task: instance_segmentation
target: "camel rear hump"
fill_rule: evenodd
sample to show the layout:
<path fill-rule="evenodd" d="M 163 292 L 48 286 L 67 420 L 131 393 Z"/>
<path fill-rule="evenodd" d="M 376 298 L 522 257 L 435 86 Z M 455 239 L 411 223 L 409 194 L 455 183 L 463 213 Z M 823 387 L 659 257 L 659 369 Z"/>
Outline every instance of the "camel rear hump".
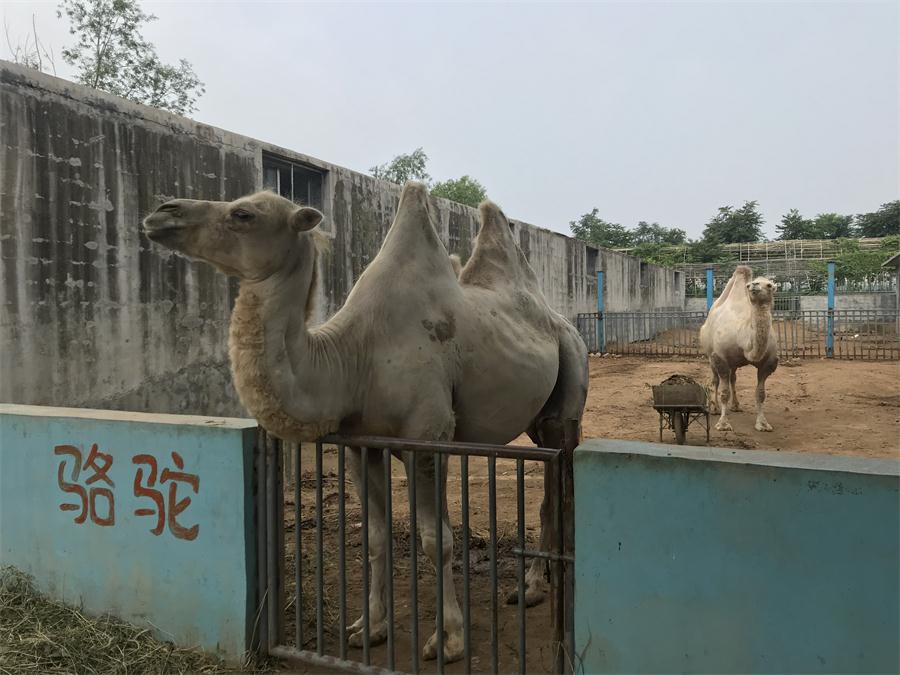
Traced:
<path fill-rule="evenodd" d="M 531 290 L 539 290 L 536 276 L 517 243 L 511 228 L 509 221 L 499 206 L 486 199 L 479 207 L 481 227 L 476 238 L 473 254 L 460 275 L 460 284 L 492 288 L 502 284 L 524 286 Z"/>

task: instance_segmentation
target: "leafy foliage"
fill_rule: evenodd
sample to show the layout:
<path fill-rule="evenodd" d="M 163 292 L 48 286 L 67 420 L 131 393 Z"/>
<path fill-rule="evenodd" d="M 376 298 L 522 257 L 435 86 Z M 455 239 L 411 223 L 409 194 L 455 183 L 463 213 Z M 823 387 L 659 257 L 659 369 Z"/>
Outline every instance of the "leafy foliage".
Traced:
<path fill-rule="evenodd" d="M 476 207 L 487 198 L 485 187 L 476 179 L 474 179 L 467 175 L 465 175 L 458 179 L 449 179 L 445 181 L 436 183 L 430 191 L 433 195 L 471 206 Z"/>
<path fill-rule="evenodd" d="M 883 272 L 882 264 L 891 256 L 900 251 L 900 235 L 891 235 L 882 241 L 879 249 L 873 250 L 860 250 L 859 242 L 852 239 L 841 239 L 841 246 L 843 253 L 835 258 L 835 275 L 837 279 L 853 282 L 865 281 L 878 276 Z M 811 271 L 823 276 L 827 274 L 827 261 L 817 261 L 810 261 L 809 266 Z"/>
<path fill-rule="evenodd" d="M 425 168 L 429 157 L 420 146 L 411 153 L 399 155 L 389 162 L 370 168 L 370 171 L 374 177 L 401 185 L 410 180 L 418 180 L 428 183 L 432 179 Z"/>
<path fill-rule="evenodd" d="M 783 216 L 781 224 L 775 227 L 780 233 L 778 239 L 782 240 L 803 239 L 832 239 L 852 237 L 854 234 L 853 217 L 832 213 L 824 213 L 817 215 L 815 219 L 807 219 L 802 217 L 797 209 L 792 209 Z"/>
<path fill-rule="evenodd" d="M 655 222 L 650 224 L 645 221 L 640 221 L 631 233 L 631 241 L 632 245 L 637 246 L 644 244 L 681 244 L 686 242 L 686 235 L 685 231 L 677 228 L 668 228 L 661 226 Z"/>
<path fill-rule="evenodd" d="M 75 44 L 62 50 L 63 59 L 69 64 L 78 68 L 77 79 L 82 83 L 134 101 L 180 114 L 193 112 L 197 100 L 205 90 L 189 62 L 183 59 L 177 65 L 163 64 L 156 52 L 156 48 L 141 35 L 142 26 L 158 18 L 144 12 L 136 0 L 62 0 L 56 13 L 60 18 L 64 12 L 70 22 L 70 32 L 77 40 Z"/>
<path fill-rule="evenodd" d="M 598 246 L 609 248 L 626 248 L 630 246 L 632 241 L 630 232 L 624 227 L 618 224 L 605 221 L 598 216 L 599 210 L 595 207 L 591 212 L 584 214 L 576 221 L 571 221 L 570 226 L 573 236 Z"/>
<path fill-rule="evenodd" d="M 756 242 L 762 239 L 762 225 L 764 221 L 762 216 L 757 209 L 758 203 L 754 201 L 747 201 L 740 209 L 735 209 L 731 206 L 720 207 L 717 214 L 706 226 L 703 233 L 703 239 L 722 244 L 742 242 Z"/>
<path fill-rule="evenodd" d="M 877 211 L 856 215 L 856 227 L 858 236 L 865 237 L 883 237 L 893 235 L 900 235 L 900 199 L 883 204 Z"/>

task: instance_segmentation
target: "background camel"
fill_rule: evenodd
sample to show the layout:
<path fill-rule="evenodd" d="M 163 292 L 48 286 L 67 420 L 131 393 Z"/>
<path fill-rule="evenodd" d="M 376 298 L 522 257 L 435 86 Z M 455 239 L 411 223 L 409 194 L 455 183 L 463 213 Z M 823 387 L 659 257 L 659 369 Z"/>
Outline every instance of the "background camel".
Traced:
<path fill-rule="evenodd" d="M 714 392 L 711 403 L 714 410 L 721 386 L 721 397 L 718 402 L 722 410 L 716 430 L 731 430 L 732 426 L 725 415 L 729 406 L 733 412 L 740 410 L 735 387 L 737 369 L 748 364 L 757 367 L 756 405 L 757 413 L 755 428 L 759 431 L 771 431 L 772 427 L 764 416 L 765 381 L 776 369 L 778 364 L 777 345 L 772 326 L 772 309 L 775 287 L 771 281 L 761 276 L 751 281 L 752 271 L 748 266 L 738 266 L 722 293 L 712 306 L 705 322 L 700 331 L 700 343 L 710 362 Z"/>
<path fill-rule="evenodd" d="M 563 419 L 581 419 L 587 392 L 587 351 L 576 329 L 550 308 L 500 209 L 489 201 L 480 205 L 481 226 L 471 258 L 459 274 L 437 235 L 426 186 L 408 182 L 402 192 L 397 214 L 379 252 L 352 289 L 343 307 L 325 324 L 314 329 L 307 326 L 317 271 L 317 234 L 312 231 L 323 217 L 316 209 L 298 206 L 268 191 L 229 202 L 174 200 L 164 204 L 144 221 L 149 239 L 241 279 L 241 289 L 231 319 L 230 354 L 235 386 L 244 405 L 268 431 L 288 441 L 312 441 L 328 433 L 506 444 L 525 431 L 542 446 L 561 447 Z M 369 453 L 370 599 L 371 643 L 386 640 L 383 461 L 380 453 Z M 445 497 L 442 533 L 444 572 L 444 659 L 454 661 L 463 655 L 462 619 L 452 577 L 452 542 Z M 433 456 L 423 454 L 416 463 L 418 525 L 424 552 L 435 562 L 436 542 Z M 527 600 L 530 605 L 543 598 L 543 564 L 535 561 L 527 576 Z M 361 458 L 358 449 L 350 453 L 351 474 L 359 488 Z M 362 619 L 352 625 L 351 645 L 362 645 Z M 424 645 L 424 658 L 436 657 L 437 634 Z M 542 512 L 542 541 L 552 514 L 546 500 Z M 409 455 L 401 457 L 410 473 Z M 446 482 L 446 459 L 440 469 Z"/>

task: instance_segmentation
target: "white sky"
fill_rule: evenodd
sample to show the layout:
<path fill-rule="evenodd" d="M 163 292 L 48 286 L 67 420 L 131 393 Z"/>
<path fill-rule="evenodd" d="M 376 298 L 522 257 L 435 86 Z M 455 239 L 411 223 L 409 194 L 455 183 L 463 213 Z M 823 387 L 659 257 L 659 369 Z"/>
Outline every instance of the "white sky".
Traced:
<path fill-rule="evenodd" d="M 898 2 L 788 3 L 709 3 L 447 4 L 201 2 L 144 2 L 145 9 L 159 17 L 146 32 L 166 62 L 187 57 L 208 89 L 193 118 L 362 171 L 422 145 L 435 180 L 472 174 L 511 216 L 567 233 L 569 221 L 596 206 L 603 218 L 631 226 L 641 219 L 683 228 L 695 238 L 719 206 L 758 199 L 770 236 L 785 211 L 859 213 L 900 197 Z M 13 38 L 29 29 L 33 13 L 41 39 L 58 51 L 70 41 L 64 20 L 55 18 L 55 3 L 2 1 L 2 13 Z M 57 58 L 58 75 L 69 78 L 71 70 Z"/>

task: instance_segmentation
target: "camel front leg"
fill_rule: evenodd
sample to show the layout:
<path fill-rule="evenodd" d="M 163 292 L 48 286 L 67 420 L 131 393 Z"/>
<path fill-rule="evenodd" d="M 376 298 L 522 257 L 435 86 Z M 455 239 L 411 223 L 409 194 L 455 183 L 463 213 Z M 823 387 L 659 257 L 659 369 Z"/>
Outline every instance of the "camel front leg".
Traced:
<path fill-rule="evenodd" d="M 730 410 L 734 412 L 740 412 L 741 410 L 736 391 L 736 373 L 737 369 L 730 370 L 729 379 L 729 384 L 731 393 L 730 402 Z"/>
<path fill-rule="evenodd" d="M 386 531 L 385 514 L 385 489 L 383 457 L 380 450 L 368 450 L 368 517 L 369 563 L 371 574 L 369 597 L 369 645 L 375 646 L 386 641 L 388 631 L 385 600 L 385 535 Z M 352 448 L 347 457 L 351 475 L 361 502 L 363 491 L 363 474 L 362 455 L 359 448 Z M 365 629 L 364 613 L 361 617 L 347 628 L 350 633 L 348 641 L 351 646 L 360 648 L 364 647 Z"/>
<path fill-rule="evenodd" d="M 710 413 L 715 414 L 719 413 L 718 406 L 718 398 L 719 394 L 720 378 L 711 361 L 710 360 L 710 365 L 712 377 L 711 387 L 712 391 L 712 396 L 708 396 L 708 402 Z"/>
<path fill-rule="evenodd" d="M 452 566 L 453 550 L 453 535 L 450 526 L 446 499 L 447 457 L 443 455 L 435 467 L 434 456 L 421 455 L 417 457 L 415 478 L 417 482 L 416 499 L 417 524 L 425 553 L 437 569 L 438 561 L 437 531 L 435 496 L 435 471 L 440 470 L 443 489 L 443 500 L 440 524 L 441 530 L 441 565 L 443 573 L 443 650 L 445 663 L 459 660 L 464 654 L 464 639 L 462 613 L 456 595 Z M 423 647 L 423 657 L 427 660 L 436 659 L 438 651 L 438 634 L 436 630 Z"/>
<path fill-rule="evenodd" d="M 766 418 L 764 412 L 764 404 L 766 397 L 765 384 L 767 379 L 775 369 L 775 367 L 761 366 L 757 371 L 756 403 L 757 417 L 755 425 L 755 429 L 759 431 L 772 431 L 773 428 Z"/>
<path fill-rule="evenodd" d="M 727 418 L 727 411 L 730 398 L 730 384 L 731 380 L 729 367 L 722 360 L 713 355 L 712 359 L 714 368 L 719 379 L 720 387 L 719 403 L 720 411 L 720 418 L 715 428 L 720 431 L 731 431 L 733 428 Z"/>

